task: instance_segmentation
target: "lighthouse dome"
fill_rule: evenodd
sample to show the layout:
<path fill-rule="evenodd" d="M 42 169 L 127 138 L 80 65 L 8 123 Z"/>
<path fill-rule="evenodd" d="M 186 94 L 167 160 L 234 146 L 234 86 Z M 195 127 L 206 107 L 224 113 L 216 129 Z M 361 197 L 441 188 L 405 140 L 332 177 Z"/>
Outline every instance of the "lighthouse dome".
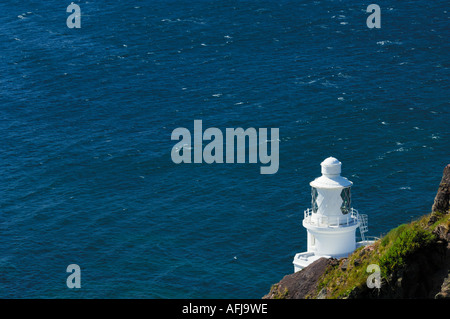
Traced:
<path fill-rule="evenodd" d="M 341 172 L 341 165 L 342 163 L 340 161 L 333 157 L 327 157 L 321 164 L 321 173 L 325 175 L 339 175 Z"/>
<path fill-rule="evenodd" d="M 311 187 L 322 188 L 346 188 L 352 186 L 353 183 L 346 178 L 340 175 L 341 171 L 341 167 L 342 163 L 334 157 L 327 157 L 321 164 L 321 171 L 322 175 L 310 183 Z"/>

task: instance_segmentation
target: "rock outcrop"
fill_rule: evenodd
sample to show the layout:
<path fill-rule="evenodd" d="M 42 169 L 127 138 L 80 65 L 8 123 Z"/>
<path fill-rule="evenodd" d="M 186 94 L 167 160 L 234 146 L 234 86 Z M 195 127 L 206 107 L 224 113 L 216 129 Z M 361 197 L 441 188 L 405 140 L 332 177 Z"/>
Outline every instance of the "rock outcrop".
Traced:
<path fill-rule="evenodd" d="M 373 244 L 357 250 L 349 256 L 338 260 L 321 258 L 299 272 L 287 275 L 278 283 L 273 285 L 269 293 L 262 298 L 268 299 L 341 298 L 357 299 L 362 298 L 450 298 L 450 164 L 445 167 L 432 210 L 431 214 L 423 216 L 420 220 L 401 225 Z M 370 264 L 378 264 L 381 270 L 381 286 L 377 288 L 369 288 L 366 281 L 369 275 L 366 268 Z"/>
<path fill-rule="evenodd" d="M 444 170 L 442 179 L 439 186 L 437 194 L 435 198 L 434 203 L 432 207 L 432 212 L 437 212 L 448 213 L 450 209 L 450 164 L 448 164 L 445 168 Z"/>
<path fill-rule="evenodd" d="M 265 299 L 304 299 L 309 295 L 315 293 L 319 279 L 325 272 L 329 266 L 337 264 L 337 259 L 320 258 L 307 267 L 303 270 L 286 276 L 277 284 L 273 285 L 269 293 L 262 298 Z"/>

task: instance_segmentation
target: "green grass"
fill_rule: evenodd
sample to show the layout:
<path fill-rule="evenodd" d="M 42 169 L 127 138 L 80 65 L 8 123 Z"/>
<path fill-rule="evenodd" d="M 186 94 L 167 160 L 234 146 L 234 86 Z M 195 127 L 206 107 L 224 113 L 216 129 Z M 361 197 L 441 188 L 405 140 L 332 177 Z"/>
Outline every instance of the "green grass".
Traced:
<path fill-rule="evenodd" d="M 389 233 L 381 242 L 381 255 L 379 259 L 379 263 L 381 270 L 382 277 L 386 277 L 390 274 L 406 266 L 407 259 L 419 249 L 424 249 L 436 240 L 436 235 L 433 234 L 431 229 L 424 223 L 429 218 L 422 218 L 421 220 L 407 224 L 401 225 Z"/>
<path fill-rule="evenodd" d="M 277 284 L 273 284 L 270 290 L 273 294 L 272 298 L 275 299 L 286 299 L 288 295 L 288 290 L 286 287 L 283 292 L 280 291 L 281 287 Z"/>
<path fill-rule="evenodd" d="M 349 256 L 348 260 L 341 260 L 340 264 L 333 268 L 329 268 L 323 277 L 318 287 L 318 291 L 324 288 L 326 288 L 328 292 L 328 298 L 340 298 L 348 296 L 351 291 L 356 287 L 366 284 L 366 280 L 369 275 L 366 271 L 367 267 L 371 264 L 377 263 L 378 260 L 374 253 L 367 248 L 361 247 Z M 347 266 L 346 270 L 341 270 L 346 262 Z"/>
<path fill-rule="evenodd" d="M 425 249 L 430 245 L 436 241 L 437 237 L 432 231 L 437 227 L 442 225 L 448 229 L 450 228 L 450 214 L 437 216 L 440 218 L 432 225 L 428 227 L 428 222 L 430 215 L 428 214 L 417 220 L 407 224 L 403 224 L 392 230 L 387 234 L 372 245 L 367 247 L 360 247 L 348 257 L 347 266 L 346 270 L 342 270 L 345 260 L 341 260 L 339 265 L 334 267 L 330 267 L 322 277 L 318 286 L 317 293 L 324 288 L 327 290 L 327 298 L 345 298 L 356 288 L 365 288 L 367 279 L 370 274 L 366 272 L 367 266 L 371 264 L 376 264 L 380 266 L 381 276 L 384 280 L 388 280 L 390 275 L 406 266 L 409 258 L 420 249 Z M 309 296 L 313 298 L 316 296 Z"/>

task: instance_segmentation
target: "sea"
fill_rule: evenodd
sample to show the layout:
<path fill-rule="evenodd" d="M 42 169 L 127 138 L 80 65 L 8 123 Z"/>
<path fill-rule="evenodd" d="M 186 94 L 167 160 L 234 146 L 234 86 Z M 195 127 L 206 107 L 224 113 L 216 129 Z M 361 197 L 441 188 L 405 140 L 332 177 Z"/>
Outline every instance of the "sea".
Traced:
<path fill-rule="evenodd" d="M 230 0 L 74 1 L 80 10 L 67 10 L 72 1 L 1 1 L 0 8 L 0 298 L 153 299 L 258 299 L 270 291 L 270 286 L 294 271 L 293 255 L 306 250 L 306 231 L 302 226 L 304 210 L 311 207 L 311 181 L 321 175 L 320 163 L 330 155 L 342 162 L 342 175 L 352 181 L 352 206 L 368 218 L 368 235 L 380 237 L 395 227 L 429 213 L 445 167 L 450 161 L 450 72 L 449 9 L 447 1 L 376 1 L 379 11 L 380 27 L 369 28 L 368 2 L 340 0 L 293 1 L 283 0 Z M 203 129 L 216 128 L 225 134 L 227 128 L 279 128 L 279 168 L 275 174 L 260 174 L 260 163 L 175 163 L 170 155 L 177 141 L 172 139 L 172 131 L 182 127 L 194 133 L 194 120 L 202 120 Z M 76 279 L 67 266 L 79 265 Z M 80 288 L 68 286 L 78 280 Z"/>

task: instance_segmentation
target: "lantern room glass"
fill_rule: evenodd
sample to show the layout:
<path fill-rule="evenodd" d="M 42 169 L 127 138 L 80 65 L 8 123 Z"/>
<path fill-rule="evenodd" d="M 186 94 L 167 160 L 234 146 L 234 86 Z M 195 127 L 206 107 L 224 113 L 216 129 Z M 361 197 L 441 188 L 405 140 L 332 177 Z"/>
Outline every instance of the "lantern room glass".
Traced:
<path fill-rule="evenodd" d="M 312 201 L 312 209 L 313 213 L 317 213 L 318 209 L 317 198 L 318 196 L 318 192 L 316 188 L 312 187 L 311 189 Z"/>
<path fill-rule="evenodd" d="M 349 213 L 351 206 L 351 194 L 350 187 L 348 187 L 341 190 L 341 197 L 343 201 L 341 207 L 341 211 L 344 215 Z"/>

